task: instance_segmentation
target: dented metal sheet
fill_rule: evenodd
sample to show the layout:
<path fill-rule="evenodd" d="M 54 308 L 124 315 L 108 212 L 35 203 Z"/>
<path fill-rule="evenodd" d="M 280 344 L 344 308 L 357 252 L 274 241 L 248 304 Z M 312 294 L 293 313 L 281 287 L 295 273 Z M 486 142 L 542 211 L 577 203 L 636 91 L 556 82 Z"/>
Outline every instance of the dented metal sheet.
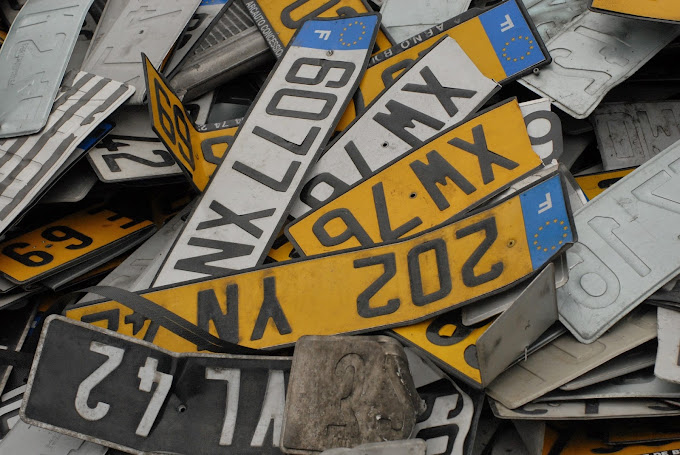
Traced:
<path fill-rule="evenodd" d="M 419 2 L 414 2 L 410 0 L 389 0 L 383 4 L 380 11 L 382 16 L 382 24 L 386 26 L 393 39 L 397 42 L 401 42 L 424 31 L 441 23 L 443 19 L 451 18 L 463 14 L 469 7 L 472 0 L 427 0 Z"/>
<path fill-rule="evenodd" d="M 516 181 L 528 175 L 542 164 L 540 159 L 533 151 L 516 101 L 509 100 L 456 127 L 452 127 L 430 141 L 383 168 L 367 179 L 360 181 L 330 202 L 292 222 L 286 228 L 286 234 L 302 256 L 382 243 L 415 234 L 440 225 L 454 218 L 460 218 Z M 341 222 L 347 226 L 346 232 L 339 232 L 332 226 Z M 449 178 L 453 183 L 442 187 L 437 185 Z M 359 138 L 356 143 L 364 142 Z M 366 150 L 376 151 L 370 147 Z"/>
<path fill-rule="evenodd" d="M 625 80 L 664 47 L 680 34 L 680 27 L 659 23 L 645 22 L 585 11 L 549 41 L 545 44 L 553 59 L 552 64 L 540 70 L 539 74 L 526 76 L 519 82 L 542 97 L 550 98 L 554 105 L 574 117 L 581 119 L 591 114 L 609 90 Z"/>
<path fill-rule="evenodd" d="M 481 382 L 483 387 L 487 386 L 506 369 L 526 350 L 528 346 L 557 321 L 558 316 L 555 286 L 555 272 L 553 264 L 548 264 L 541 272 L 523 291 L 509 308 L 501 314 L 481 336 L 477 341 L 477 357 L 481 374 Z"/>
<path fill-rule="evenodd" d="M 285 453 L 300 454 L 315 454 L 328 449 L 340 447 L 352 447 L 364 443 L 406 439 L 411 435 L 418 414 L 422 413 L 424 405 L 418 395 L 409 371 L 406 355 L 398 341 L 386 336 L 339 336 L 329 337 L 307 336 L 299 339 L 296 345 L 286 398 L 285 417 L 281 434 L 281 448 Z M 347 406 L 352 410 L 349 414 L 345 410 Z"/>
<path fill-rule="evenodd" d="M 146 91 L 141 54 L 145 53 L 155 66 L 159 66 L 168 53 L 197 8 L 201 0 L 124 0 L 117 2 L 126 4 L 121 8 L 113 24 L 103 30 L 102 25 L 98 27 L 87 56 L 82 67 L 83 71 L 124 82 L 135 87 L 135 95 L 130 99 L 129 104 L 142 104 Z M 113 9 L 107 9 L 103 18 L 110 22 L 114 13 Z"/>
<path fill-rule="evenodd" d="M 680 139 L 680 101 L 663 101 L 646 103 L 609 103 L 600 105 L 593 113 L 591 117 L 594 124 L 598 145 L 605 170 L 616 170 L 631 167 L 639 166 L 672 145 Z"/>
<path fill-rule="evenodd" d="M 657 308 L 658 322 L 658 337 L 659 341 L 654 370 L 654 374 L 659 378 L 676 383 L 680 383 L 680 333 L 678 329 L 680 326 L 680 312 L 669 309 L 661 308 Z"/>
<path fill-rule="evenodd" d="M 680 221 L 680 200 L 677 189 L 680 180 L 680 141 L 622 179 L 604 193 L 576 212 L 575 217 L 579 240 L 567 253 L 571 279 L 557 291 L 560 319 L 576 338 L 585 343 L 594 341 L 646 298 L 680 272 L 680 244 L 676 227 Z"/>
<path fill-rule="evenodd" d="M 296 218 L 322 205 L 330 199 L 348 189 L 350 185 L 374 174 L 377 170 L 408 153 L 412 149 L 421 147 L 441 132 L 466 119 L 482 105 L 500 88 L 495 82 L 482 74 L 454 39 L 445 36 L 368 106 L 364 114 L 356 119 L 325 151 L 306 177 L 299 197 L 291 208 L 290 214 Z M 416 122 L 423 126 L 413 128 Z"/>
<path fill-rule="evenodd" d="M 41 335 L 20 413 L 25 423 L 140 455 L 153 452 L 176 453 L 200 453 L 205 455 L 254 453 L 279 454 L 278 442 L 282 424 L 286 385 L 291 363 L 291 357 L 241 356 L 222 354 L 175 354 L 147 343 L 87 324 L 55 315 L 49 317 Z"/>
<path fill-rule="evenodd" d="M 103 455 L 107 453 L 108 448 L 100 445 L 70 436 L 58 433 L 30 425 L 22 421 L 18 421 L 0 443 L 0 455 L 34 454 L 47 455 Z"/>
<path fill-rule="evenodd" d="M 366 66 L 379 21 L 377 13 L 352 18 L 308 21 L 303 25 L 259 93 L 230 148 L 228 155 L 215 172 L 154 282 L 155 287 L 223 274 L 256 266 L 264 260 L 287 215 L 287 210 L 299 191 L 309 168 L 317 158 L 356 87 Z M 182 149 L 186 155 L 193 156 L 192 140 L 181 136 Z M 180 126 L 185 118 L 173 114 L 176 130 L 187 131 L 188 125 Z M 161 85 L 155 84 L 155 93 Z"/>
<path fill-rule="evenodd" d="M 80 72 L 65 80 L 63 87 L 64 91 L 55 102 L 46 127 L 39 133 L 14 139 L 0 140 L 0 173 L 3 177 L 0 193 L 0 232 L 6 230 L 20 213 L 36 199 L 62 166 L 72 160 L 77 147 L 98 124 L 133 94 L 135 88 L 84 72 Z"/>
<path fill-rule="evenodd" d="M 593 343 L 588 345 L 581 343 L 568 334 L 564 335 L 535 353 L 527 359 L 501 374 L 487 389 L 487 394 L 495 400 L 512 409 L 519 407 L 555 389 L 613 358 L 643 343 L 656 337 L 656 312 L 648 310 L 644 312 L 637 312 L 630 315 Z"/>
<path fill-rule="evenodd" d="M 670 405 L 659 399 L 625 399 L 568 401 L 545 403 L 529 403 L 513 410 L 490 398 L 489 400 L 490 407 L 496 417 L 503 419 L 550 420 L 579 420 L 610 419 L 675 416 L 680 414 L 680 407 Z"/>
<path fill-rule="evenodd" d="M 569 391 L 578 389 L 602 382 L 649 367 L 654 366 L 656 355 L 656 343 L 650 341 L 651 345 L 648 343 L 623 354 L 588 372 L 576 379 L 560 387 L 561 390 Z"/>
<path fill-rule="evenodd" d="M 94 0 L 32 0 L 22 9 L 14 22 L 0 51 L 0 138 L 14 137 L 36 133 L 45 127 L 57 93 L 89 8 Z"/>

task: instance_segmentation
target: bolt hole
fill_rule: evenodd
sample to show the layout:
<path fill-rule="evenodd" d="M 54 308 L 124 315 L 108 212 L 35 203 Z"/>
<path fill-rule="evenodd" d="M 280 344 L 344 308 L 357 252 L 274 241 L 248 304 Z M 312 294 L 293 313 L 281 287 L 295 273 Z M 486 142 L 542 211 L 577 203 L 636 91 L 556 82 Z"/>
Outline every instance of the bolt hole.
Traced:
<path fill-rule="evenodd" d="M 416 198 L 417 194 L 416 192 L 412 192 L 409 197 L 412 199 Z"/>
<path fill-rule="evenodd" d="M 389 145 L 388 142 L 383 142 L 382 145 L 383 148 L 389 147 L 387 146 Z"/>
<path fill-rule="evenodd" d="M 180 404 L 177 408 L 177 412 L 182 413 L 186 412 L 187 408 L 188 407 L 184 404 Z"/>
<path fill-rule="evenodd" d="M 509 240 L 507 244 L 508 248 L 511 248 L 515 246 L 516 242 L 514 239 L 510 239 L 512 240 Z"/>

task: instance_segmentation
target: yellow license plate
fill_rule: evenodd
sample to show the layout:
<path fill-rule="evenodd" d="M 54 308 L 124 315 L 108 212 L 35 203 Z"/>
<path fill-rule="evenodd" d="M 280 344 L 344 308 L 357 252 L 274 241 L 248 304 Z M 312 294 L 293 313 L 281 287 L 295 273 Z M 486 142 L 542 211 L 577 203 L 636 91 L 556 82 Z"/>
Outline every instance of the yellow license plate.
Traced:
<path fill-rule="evenodd" d="M 543 455 L 572 455 L 595 454 L 638 455 L 680 455 L 680 441 L 642 444 L 612 445 L 597 437 L 598 433 L 592 431 L 592 425 L 586 424 L 575 426 L 567 426 L 563 428 L 551 425 L 546 428 L 543 451 Z M 597 400 L 593 400 L 592 406 L 598 407 Z"/>
<path fill-rule="evenodd" d="M 626 169 L 602 172 L 575 177 L 576 181 L 579 185 L 588 199 L 591 200 L 603 192 L 608 188 L 636 169 L 634 168 L 630 168 Z"/>
<path fill-rule="evenodd" d="M 446 131 L 430 142 L 400 159 L 320 208 L 296 220 L 287 227 L 287 234 L 298 253 L 312 255 L 362 246 L 366 247 L 418 233 L 439 225 L 492 197 L 514 182 L 526 176 L 542 165 L 541 159 L 533 150 L 518 103 L 513 98 L 457 127 Z"/>
<path fill-rule="evenodd" d="M 418 322 L 513 285 L 541 268 L 574 240 L 573 223 L 560 176 L 555 175 L 502 202 L 467 218 L 410 239 L 377 247 L 321 256 L 208 280 L 141 293 L 143 297 L 195 326 L 227 341 L 254 348 L 265 348 L 291 345 L 303 335 L 326 335 L 363 332 Z M 145 321 L 143 327 L 125 302 L 108 301 L 71 307 L 66 313 L 68 317 L 89 322 L 98 321 L 104 327 L 153 342 L 162 347 L 179 352 L 195 351 L 197 346 L 164 327 L 156 325 L 155 332 L 146 337 L 150 321 Z"/>
<path fill-rule="evenodd" d="M 0 244 L 0 272 L 11 280 L 19 284 L 23 284 L 43 278 L 64 268 L 75 265 L 98 253 L 105 247 L 111 247 L 118 242 L 122 242 L 127 238 L 153 227 L 153 222 L 146 220 L 137 220 L 129 218 L 108 209 L 96 208 L 75 213 L 44 226 Z"/>
<path fill-rule="evenodd" d="M 316 18 L 334 18 L 374 12 L 363 0 L 244 0 L 244 5 L 277 58 L 281 56 L 291 40 L 296 31 L 304 21 Z M 394 43 L 382 26 L 378 32 L 373 53 L 379 53 L 392 47 Z"/>
<path fill-rule="evenodd" d="M 599 12 L 608 12 L 656 20 L 676 22 L 680 21 L 680 2 L 677 0 L 593 0 L 591 8 Z"/>
<path fill-rule="evenodd" d="M 144 61 L 147 91 L 149 100 L 152 128 L 166 147 L 173 155 L 180 166 L 187 175 L 199 192 L 203 191 L 227 150 L 228 145 L 232 143 L 238 127 L 231 127 L 202 132 L 198 131 L 188 115 L 180 100 L 145 56 Z"/>
<path fill-rule="evenodd" d="M 462 324 L 459 312 L 455 311 L 446 313 L 435 318 L 413 325 L 394 328 L 393 331 L 401 340 L 426 352 L 430 358 L 445 371 L 481 389 L 481 375 L 477 359 L 476 343 L 479 338 L 488 328 L 492 324 L 490 322 L 481 327 L 471 328 Z"/>
<path fill-rule="evenodd" d="M 462 22 L 458 19 L 451 19 L 437 26 L 372 57 L 354 99 L 349 105 L 336 130 L 344 130 L 398 75 L 421 55 L 445 36 L 453 37 L 484 75 L 502 84 L 508 82 L 529 72 L 534 68 L 549 63 L 551 58 L 520 0 L 508 0 Z"/>

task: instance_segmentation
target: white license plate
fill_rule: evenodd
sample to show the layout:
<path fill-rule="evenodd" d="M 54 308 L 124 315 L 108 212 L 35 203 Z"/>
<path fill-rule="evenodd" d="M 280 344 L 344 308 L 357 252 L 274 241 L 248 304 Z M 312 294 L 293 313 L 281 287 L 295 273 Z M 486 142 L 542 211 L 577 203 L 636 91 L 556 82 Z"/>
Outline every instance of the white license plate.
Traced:
<path fill-rule="evenodd" d="M 521 79 L 520 83 L 541 96 L 550 98 L 555 105 L 570 115 L 579 119 L 586 118 L 597 106 L 609 90 L 629 77 L 658 52 L 680 34 L 680 28 L 669 24 L 640 21 L 586 11 L 545 44 L 553 59 L 552 64 L 540 69 L 539 75 L 528 75 Z"/>
<path fill-rule="evenodd" d="M 127 0 L 115 2 L 118 6 L 106 9 L 93 39 L 82 67 L 83 70 L 133 85 L 136 91 L 129 104 L 142 104 L 145 92 L 145 82 L 141 53 L 145 53 L 155 66 L 160 65 L 195 12 L 201 0 Z"/>
<path fill-rule="evenodd" d="M 569 281 L 557 291 L 560 319 L 579 341 L 590 344 L 646 298 L 680 272 L 680 246 L 678 226 L 680 222 L 680 198 L 678 190 L 680 183 L 680 141 L 628 175 L 575 213 L 575 220 L 579 239 L 567 253 Z"/>
<path fill-rule="evenodd" d="M 39 133 L 14 139 L 0 140 L 0 173 L 3 177 L 0 183 L 0 232 L 4 231 L 14 220 L 41 192 L 61 167 L 71 159 L 79 144 L 109 115 L 133 94 L 134 88 L 127 85 L 87 73 L 81 72 L 65 81 L 63 86 L 64 92 L 54 103 L 53 110 L 44 129 Z"/>
<path fill-rule="evenodd" d="M 680 312 L 670 309 L 662 308 L 658 308 L 657 312 L 658 318 L 658 348 L 654 372 L 656 376 L 667 381 L 671 381 L 675 383 L 680 383 L 680 335 L 678 329 L 680 326 Z"/>
<path fill-rule="evenodd" d="M 291 209 L 291 215 L 296 218 L 320 206 L 333 197 L 347 190 L 354 183 L 373 174 L 387 164 L 401 157 L 414 148 L 419 148 L 442 131 L 464 120 L 478 109 L 501 86 L 483 75 L 454 39 L 445 37 L 412 66 L 373 102 L 326 150 L 307 177 L 300 196 Z"/>
<path fill-rule="evenodd" d="M 307 21 L 277 64 L 241 126 L 226 158 L 217 169 L 155 280 L 154 286 L 173 284 L 200 278 L 222 275 L 231 271 L 256 266 L 264 260 L 287 215 L 288 207 L 300 188 L 303 177 L 328 139 L 365 70 L 378 26 L 378 16 L 373 14 L 340 19 Z"/>
<path fill-rule="evenodd" d="M 0 123 L 0 138 L 14 137 L 38 132 L 44 127 L 48 119 L 53 103 L 89 8 L 93 0 L 45 0 L 28 2 L 21 10 L 9 32 L 0 52 Z"/>

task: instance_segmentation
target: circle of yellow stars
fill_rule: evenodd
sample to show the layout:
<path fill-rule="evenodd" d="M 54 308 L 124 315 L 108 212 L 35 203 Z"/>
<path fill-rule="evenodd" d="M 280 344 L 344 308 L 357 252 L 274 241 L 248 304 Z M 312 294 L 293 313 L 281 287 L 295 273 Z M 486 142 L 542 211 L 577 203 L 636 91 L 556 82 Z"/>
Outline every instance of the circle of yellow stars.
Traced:
<path fill-rule="evenodd" d="M 361 21 L 355 20 L 354 22 L 350 22 L 347 27 L 343 27 L 343 32 L 341 32 L 339 40 L 342 45 L 349 47 L 355 45 L 360 41 L 361 41 L 366 33 L 366 26 Z M 350 42 L 346 42 L 344 39 L 345 32 L 351 27 L 355 25 L 362 27 L 361 35 L 357 37 L 354 41 Z M 355 29 L 349 31 L 351 32 L 357 29 Z"/>
<path fill-rule="evenodd" d="M 526 52 L 526 56 L 531 56 L 531 52 L 534 48 L 534 42 L 530 36 L 525 36 L 521 35 L 516 38 L 513 38 L 509 41 L 505 43 L 505 47 L 502 50 L 503 54 L 502 55 L 507 61 L 511 61 L 517 62 L 518 58 L 508 57 L 507 52 L 508 47 L 515 41 L 520 42 L 523 40 L 529 45 L 529 51 Z M 525 56 L 520 56 L 519 59 L 524 61 Z"/>
<path fill-rule="evenodd" d="M 553 219 L 552 221 L 546 221 L 544 226 L 539 226 L 538 230 L 539 233 L 534 234 L 534 239 L 533 244 L 537 251 L 549 252 L 549 248 L 541 245 L 538 240 L 540 232 L 552 225 L 556 225 L 559 224 L 563 229 L 562 240 L 559 240 L 557 245 L 550 246 L 550 250 L 556 250 L 558 245 L 559 246 L 563 244 L 568 235 L 569 226 L 565 226 L 565 222 L 557 219 Z"/>

